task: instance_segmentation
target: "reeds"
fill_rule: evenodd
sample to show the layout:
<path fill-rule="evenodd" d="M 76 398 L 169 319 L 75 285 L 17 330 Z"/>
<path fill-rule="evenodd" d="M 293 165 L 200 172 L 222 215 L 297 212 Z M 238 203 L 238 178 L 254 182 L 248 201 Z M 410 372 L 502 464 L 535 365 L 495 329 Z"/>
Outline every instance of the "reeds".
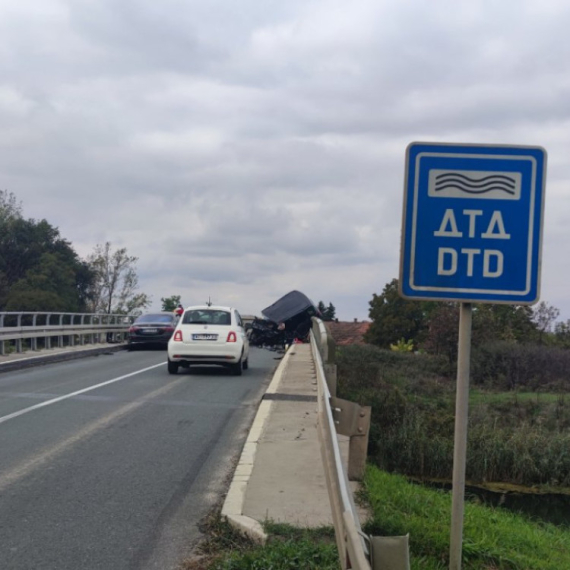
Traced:
<path fill-rule="evenodd" d="M 442 373 L 442 360 L 425 355 L 396 353 L 368 347 L 346 347 L 338 354 L 339 375 L 338 392 L 341 397 L 372 406 L 372 421 L 368 459 L 383 469 L 424 479 L 451 479 L 452 469 L 455 403 L 454 398 L 455 381 Z M 505 482 L 528 486 L 570 487 L 570 407 L 562 394 L 479 391 L 472 392 L 468 435 L 467 478 L 474 482 Z"/>

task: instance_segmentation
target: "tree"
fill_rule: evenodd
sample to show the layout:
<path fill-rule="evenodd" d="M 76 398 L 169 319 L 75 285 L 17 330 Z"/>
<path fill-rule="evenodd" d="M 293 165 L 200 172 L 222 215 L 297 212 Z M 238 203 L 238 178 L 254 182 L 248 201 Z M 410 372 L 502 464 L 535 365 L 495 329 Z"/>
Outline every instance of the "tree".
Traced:
<path fill-rule="evenodd" d="M 473 304 L 472 345 L 477 346 L 498 341 L 508 341 L 521 342 L 528 341 L 534 338 L 536 329 L 532 319 L 532 310 L 527 306 L 521 306 L 501 304 Z M 459 315 L 457 303 L 437 302 L 435 308 L 427 312 L 427 321 L 428 331 L 425 342 L 422 346 L 430 353 L 447 355 L 450 363 L 456 360 L 459 329 Z"/>
<path fill-rule="evenodd" d="M 57 311 L 76 312 L 81 309 L 76 287 L 76 277 L 73 266 L 67 263 L 63 255 L 45 252 L 41 257 L 38 265 L 27 271 L 26 276 L 18 281 L 11 287 L 6 303 L 6 310 L 41 311 Z"/>
<path fill-rule="evenodd" d="M 501 341 L 508 341 L 527 342 L 534 339 L 536 328 L 532 320 L 532 309 L 528 306 L 501 304 L 475 304 L 473 310 L 473 345 L 480 345 L 488 342 Z"/>
<path fill-rule="evenodd" d="M 326 307 L 323 301 L 319 301 L 318 305 L 318 309 L 321 315 L 322 321 L 333 321 L 336 316 L 336 309 L 332 303 L 327 306 Z"/>
<path fill-rule="evenodd" d="M 166 298 L 161 298 L 162 306 L 162 311 L 169 312 L 174 312 L 174 311 L 180 302 L 181 296 L 179 295 L 173 295 Z"/>
<path fill-rule="evenodd" d="M 564 322 L 560 322 L 556 323 L 554 331 L 556 340 L 559 345 L 565 348 L 570 348 L 570 319 Z"/>
<path fill-rule="evenodd" d="M 81 261 L 69 242 L 61 237 L 59 231 L 45 220 L 23 219 L 20 207 L 13 194 L 0 190 L 0 309 L 39 311 L 63 310 L 82 311 L 86 309 L 87 295 L 93 276 L 85 262 Z"/>
<path fill-rule="evenodd" d="M 110 241 L 103 245 L 99 244 L 95 247 L 94 251 L 88 258 L 88 263 L 95 276 L 93 283 L 90 289 L 91 309 L 94 312 L 126 314 L 137 312 L 146 307 L 150 304 L 150 298 L 144 293 L 138 293 L 138 279 L 136 268 L 137 257 L 127 255 L 127 248 L 120 248 L 113 252 Z"/>
<path fill-rule="evenodd" d="M 560 313 L 559 309 L 547 304 L 546 302 L 542 301 L 532 310 L 532 321 L 535 323 L 538 334 L 538 340 L 539 344 L 542 344 L 546 333 L 551 332 L 553 323 L 556 321 Z"/>
<path fill-rule="evenodd" d="M 426 330 L 426 313 L 433 305 L 416 301 L 409 301 L 399 296 L 398 288 L 398 279 L 393 279 L 390 283 L 386 284 L 381 295 L 373 294 L 373 298 L 370 302 L 369 316 L 372 322 L 365 336 L 365 341 L 388 349 L 392 343 L 396 343 L 402 339 L 406 342 L 413 340 L 415 344 L 421 341 Z"/>
<path fill-rule="evenodd" d="M 436 307 L 430 313 L 427 322 L 427 334 L 426 339 L 422 346 L 427 352 L 434 354 L 441 354 L 446 355 L 450 364 L 456 360 L 457 355 L 459 324 L 459 312 L 457 303 L 445 302 L 438 302 Z"/>
<path fill-rule="evenodd" d="M 4 190 L 0 192 L 0 226 L 11 220 L 17 218 L 21 218 L 22 214 L 22 208 L 21 203 L 18 203 L 14 194 Z"/>

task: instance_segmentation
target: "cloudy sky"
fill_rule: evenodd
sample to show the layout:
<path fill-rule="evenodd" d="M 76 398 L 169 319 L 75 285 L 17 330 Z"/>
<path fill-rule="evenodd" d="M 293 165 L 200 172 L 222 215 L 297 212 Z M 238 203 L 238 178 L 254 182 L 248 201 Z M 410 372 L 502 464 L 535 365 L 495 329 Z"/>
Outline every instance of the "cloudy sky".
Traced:
<path fill-rule="evenodd" d="M 156 309 L 162 297 L 180 294 L 185 305 L 207 300 L 235 305 L 244 313 L 256 313 L 292 289 L 300 289 L 315 301 L 333 302 L 341 319 L 367 318 L 370 297 L 398 274 L 405 149 L 411 140 L 540 145 L 549 151 L 541 299 L 561 309 L 561 319 L 570 319 L 570 263 L 567 253 L 570 231 L 570 2 L 559 0 L 448 1 L 444 0 L 217 0 L 0 0 L 0 188 L 14 193 L 22 203 L 25 217 L 48 219 L 83 257 L 105 240 L 137 257 L 141 290 L 152 295 Z"/>

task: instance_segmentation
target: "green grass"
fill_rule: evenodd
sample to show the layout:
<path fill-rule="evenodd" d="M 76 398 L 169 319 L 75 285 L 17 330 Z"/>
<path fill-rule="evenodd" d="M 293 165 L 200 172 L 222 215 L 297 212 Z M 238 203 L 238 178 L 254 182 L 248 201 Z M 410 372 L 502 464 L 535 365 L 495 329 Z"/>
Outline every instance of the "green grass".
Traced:
<path fill-rule="evenodd" d="M 215 570 L 297 570 L 301 569 L 312 570 L 338 570 L 339 564 L 337 549 L 334 543 L 334 531 L 331 527 L 326 533 L 322 530 L 298 529 L 284 525 L 267 525 L 266 530 L 270 536 L 265 546 L 253 547 L 244 551 L 233 553 L 215 566 Z"/>
<path fill-rule="evenodd" d="M 211 518 L 205 528 L 209 538 L 201 547 L 202 553 L 207 556 L 207 561 L 202 560 L 198 563 L 188 563 L 184 568 L 188 570 L 201 569 L 218 570 L 338 570 L 339 562 L 333 527 L 323 527 L 312 529 L 295 528 L 289 525 L 266 522 L 263 527 L 269 537 L 265 545 L 255 543 L 225 522 L 218 515 Z"/>
<path fill-rule="evenodd" d="M 410 483 L 403 476 L 388 474 L 369 464 L 367 468 L 361 497 L 370 507 L 372 517 L 364 526 L 365 533 L 375 536 L 410 535 L 410 560 L 412 570 L 444 570 L 448 569 L 451 502 L 451 493 Z M 463 570 L 564 570 L 570 568 L 570 529 L 531 520 L 525 516 L 467 501 L 466 506 L 463 537 Z M 339 562 L 332 528 L 302 529 L 283 524 L 268 523 L 264 525 L 269 538 L 265 546 L 257 545 L 226 523 L 218 515 L 211 518 L 205 529 L 209 537 L 201 550 L 206 557 L 183 566 L 188 570 L 338 570 Z"/>
<path fill-rule="evenodd" d="M 451 495 L 446 492 L 427 488 L 410 483 L 403 477 L 386 473 L 373 466 L 368 466 L 365 479 L 364 496 L 373 511 L 372 519 L 364 529 L 369 535 L 384 536 L 410 534 L 411 565 L 413 570 L 445 570 L 448 566 L 451 501 Z M 506 570 L 560 570 L 570 568 L 570 530 L 544 523 L 534 522 L 520 515 L 468 502 L 465 507 L 463 551 L 463 569 Z"/>

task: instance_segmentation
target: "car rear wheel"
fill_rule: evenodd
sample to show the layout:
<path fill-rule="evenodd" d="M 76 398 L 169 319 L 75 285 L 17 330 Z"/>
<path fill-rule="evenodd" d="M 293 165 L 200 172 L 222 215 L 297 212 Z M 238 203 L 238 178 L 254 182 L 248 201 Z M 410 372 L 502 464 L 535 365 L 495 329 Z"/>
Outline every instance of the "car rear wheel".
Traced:
<path fill-rule="evenodd" d="M 234 376 L 241 376 L 242 374 L 242 364 L 241 359 L 240 361 L 232 365 L 231 369 Z"/>
<path fill-rule="evenodd" d="M 175 362 L 168 360 L 167 367 L 168 365 L 168 372 L 171 374 L 177 374 L 179 366 L 180 365 L 176 362 Z"/>
<path fill-rule="evenodd" d="M 248 359 L 247 359 L 243 361 L 243 370 L 247 370 L 249 367 Z"/>

